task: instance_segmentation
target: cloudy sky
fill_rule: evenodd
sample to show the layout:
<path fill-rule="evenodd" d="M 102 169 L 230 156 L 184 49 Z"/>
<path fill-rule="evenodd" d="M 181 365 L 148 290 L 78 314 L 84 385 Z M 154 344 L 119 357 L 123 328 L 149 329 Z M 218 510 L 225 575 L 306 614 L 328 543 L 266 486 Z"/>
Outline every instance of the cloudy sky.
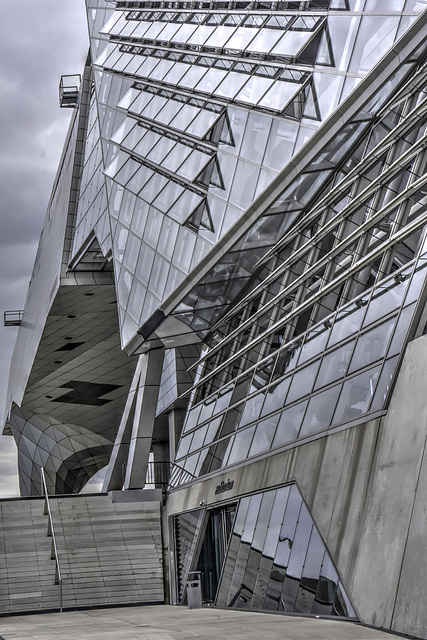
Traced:
<path fill-rule="evenodd" d="M 0 305 L 1 312 L 23 308 L 38 241 L 50 193 L 70 118 L 70 111 L 58 107 L 58 87 L 61 74 L 81 73 L 87 52 L 88 42 L 84 0 L 9 0 L 1 0 L 2 18 L 0 25 L 0 174 Z M 0 497 L 18 496 L 18 485 L 16 475 L 16 454 L 12 438 L 0 436 Z M 14 327 L 5 328 L 1 320 L 0 333 L 0 422 L 3 420 L 9 366 L 17 331 Z"/>

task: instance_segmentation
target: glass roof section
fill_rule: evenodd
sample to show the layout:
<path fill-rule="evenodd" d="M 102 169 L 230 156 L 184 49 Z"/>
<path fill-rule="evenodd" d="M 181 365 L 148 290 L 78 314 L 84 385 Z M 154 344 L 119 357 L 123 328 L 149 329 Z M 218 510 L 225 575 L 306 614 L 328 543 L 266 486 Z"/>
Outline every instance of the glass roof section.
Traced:
<path fill-rule="evenodd" d="M 123 291 L 118 293 L 123 345 L 185 277 L 242 216 L 256 194 L 261 194 L 286 164 L 405 30 L 399 21 L 387 21 L 386 28 L 378 30 L 368 15 L 352 13 L 354 2 L 281 3 L 267 6 L 261 3 L 233 5 L 221 2 L 216 9 L 202 2 L 196 7 L 185 2 L 154 4 L 116 2 L 113 16 L 108 12 L 102 34 L 107 45 L 95 61 L 95 80 L 100 109 L 100 132 L 111 215 L 129 230 L 123 253 L 129 255 L 129 261 L 116 269 L 126 269 L 131 278 L 120 275 Z M 154 253 L 155 284 L 139 272 L 142 263 L 135 256 L 135 235 L 141 242 L 140 257 L 148 246 Z M 250 261 L 238 256 L 236 269 L 229 290 L 230 300 L 253 271 Z M 300 182 L 291 198 L 303 208 L 307 197 L 314 195 L 324 177 L 319 168 L 308 191 Z M 205 328 L 209 305 L 195 322 L 199 329 Z M 119 264 L 119 241 L 113 242 L 113 260 Z M 122 229 L 112 225 L 112 236 L 118 238 Z M 165 244 L 166 225 L 173 229 Z M 184 230 L 188 251 L 182 252 Z M 259 245 L 255 251 L 259 259 L 263 252 Z"/>

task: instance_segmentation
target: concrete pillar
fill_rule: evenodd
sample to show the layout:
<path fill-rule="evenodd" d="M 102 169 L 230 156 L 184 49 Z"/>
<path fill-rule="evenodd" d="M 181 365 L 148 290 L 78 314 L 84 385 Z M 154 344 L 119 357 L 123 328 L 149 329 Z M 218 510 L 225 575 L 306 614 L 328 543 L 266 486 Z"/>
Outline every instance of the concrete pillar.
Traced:
<path fill-rule="evenodd" d="M 139 489 L 144 488 L 149 454 L 151 449 L 151 442 L 163 361 L 164 349 L 160 348 L 139 356 L 138 362 L 113 449 L 102 491 L 109 491 L 125 489 Z"/>
<path fill-rule="evenodd" d="M 124 484 L 124 489 L 142 489 L 145 485 L 146 475 L 149 457 L 151 449 L 153 431 L 164 355 L 164 348 L 158 348 L 140 356 L 141 370 L 138 387 L 135 410 Z"/>

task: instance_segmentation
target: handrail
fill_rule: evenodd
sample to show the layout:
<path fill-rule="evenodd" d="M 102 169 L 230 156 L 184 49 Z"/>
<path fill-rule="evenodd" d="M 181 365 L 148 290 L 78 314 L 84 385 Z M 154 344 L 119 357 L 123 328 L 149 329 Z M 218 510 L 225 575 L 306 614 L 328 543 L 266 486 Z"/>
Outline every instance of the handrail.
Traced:
<path fill-rule="evenodd" d="M 55 535 L 54 530 L 52 514 L 49 500 L 44 468 L 41 466 L 41 475 L 44 497 L 45 495 L 44 508 L 44 515 L 48 515 L 48 537 L 52 537 L 51 554 L 51 559 L 55 559 L 55 584 L 59 584 L 60 590 L 60 612 L 62 613 L 63 609 L 62 586 L 62 580 L 59 559 Z"/>
<path fill-rule="evenodd" d="M 146 484 L 151 484 L 162 487 L 164 490 L 169 486 L 173 487 L 178 475 L 182 482 L 189 482 L 197 477 L 174 462 L 164 461 L 149 460 L 147 465 Z"/>

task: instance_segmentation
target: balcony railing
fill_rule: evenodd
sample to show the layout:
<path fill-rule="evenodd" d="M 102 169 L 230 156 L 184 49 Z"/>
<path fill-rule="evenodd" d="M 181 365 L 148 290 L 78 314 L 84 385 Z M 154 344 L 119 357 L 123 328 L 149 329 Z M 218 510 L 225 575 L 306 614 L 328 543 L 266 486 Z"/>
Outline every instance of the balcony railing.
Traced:
<path fill-rule="evenodd" d="M 59 103 L 61 108 L 75 108 L 78 104 L 79 90 L 81 79 L 81 75 L 63 75 L 60 80 L 59 91 Z"/>
<path fill-rule="evenodd" d="M 4 326 L 20 326 L 22 321 L 24 311 L 20 310 L 12 310 L 10 311 L 5 311 L 4 314 Z"/>

